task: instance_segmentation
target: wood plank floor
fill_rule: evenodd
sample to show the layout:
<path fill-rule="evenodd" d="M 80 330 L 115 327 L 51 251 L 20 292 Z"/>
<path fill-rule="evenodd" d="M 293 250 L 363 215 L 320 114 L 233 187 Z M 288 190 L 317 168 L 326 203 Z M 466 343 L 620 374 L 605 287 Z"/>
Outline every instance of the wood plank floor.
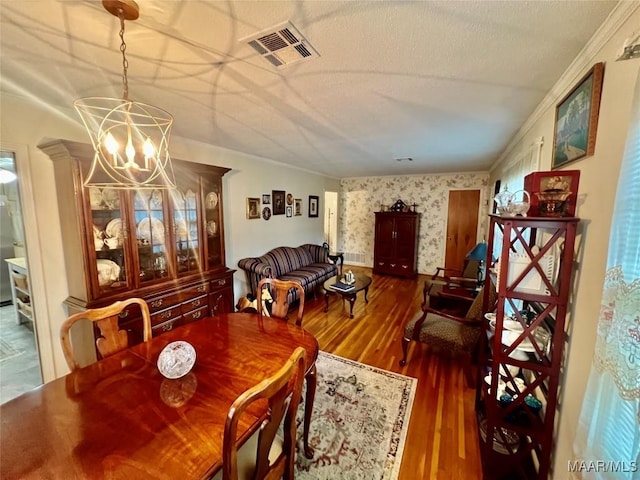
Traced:
<path fill-rule="evenodd" d="M 354 308 L 354 319 L 349 319 L 349 303 L 338 296 L 330 296 L 329 311 L 324 314 L 324 295 L 306 299 L 303 327 L 317 337 L 321 350 L 384 369 L 417 378 L 418 382 L 399 478 L 408 480 L 421 479 L 482 479 L 477 429 L 474 411 L 474 389 L 467 387 L 461 364 L 457 359 L 431 353 L 426 345 L 411 341 L 407 365 L 400 368 L 399 361 L 402 356 L 401 342 L 404 326 L 419 310 L 422 300 L 422 289 L 426 275 L 413 280 L 371 274 L 371 269 L 345 266 L 345 270 L 352 269 L 355 274 L 364 273 L 374 278 L 368 293 L 369 304 L 364 303 L 363 292 L 359 293 Z"/>

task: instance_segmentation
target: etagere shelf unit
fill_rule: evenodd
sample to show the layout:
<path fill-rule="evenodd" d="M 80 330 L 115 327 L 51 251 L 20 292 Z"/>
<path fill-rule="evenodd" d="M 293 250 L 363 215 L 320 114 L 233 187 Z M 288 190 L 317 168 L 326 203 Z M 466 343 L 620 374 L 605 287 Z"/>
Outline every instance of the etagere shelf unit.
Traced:
<path fill-rule="evenodd" d="M 496 306 L 488 305 L 488 289 L 484 297 L 484 311 L 495 312 L 487 315 L 486 330 L 480 350 L 478 383 L 476 393 L 476 405 L 484 478 L 488 480 L 525 478 L 548 479 L 550 474 L 555 430 L 555 417 L 558 404 L 558 392 L 568 325 L 567 313 L 574 267 L 574 247 L 579 219 L 558 217 L 504 217 L 491 214 L 488 244 L 488 265 L 495 245 L 500 247 L 499 259 L 490 274 L 497 288 L 498 300 Z"/>
<path fill-rule="evenodd" d="M 124 190 L 83 186 L 94 152 L 90 145 L 62 140 L 56 140 L 39 146 L 52 159 L 55 173 L 69 292 L 66 304 L 70 314 L 84 309 L 100 307 L 128 297 L 142 297 L 150 306 L 153 336 L 202 317 L 234 311 L 233 271 L 225 266 L 222 176 L 231 169 L 173 159 L 177 188 L 168 190 L 158 189 Z M 143 339 L 139 307 L 120 313 L 120 326 L 129 332 L 130 344 Z"/>

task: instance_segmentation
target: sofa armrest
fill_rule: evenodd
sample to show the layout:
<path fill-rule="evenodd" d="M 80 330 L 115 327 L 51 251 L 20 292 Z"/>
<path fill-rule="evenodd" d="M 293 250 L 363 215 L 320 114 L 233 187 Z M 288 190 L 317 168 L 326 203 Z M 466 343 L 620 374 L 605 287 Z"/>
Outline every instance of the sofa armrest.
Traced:
<path fill-rule="evenodd" d="M 327 257 L 328 251 L 324 247 L 320 245 L 310 244 L 304 244 L 298 248 L 304 248 L 309 251 L 313 259 L 313 263 L 329 263 L 328 256 Z"/>
<path fill-rule="evenodd" d="M 249 287 L 253 295 L 257 295 L 257 288 L 259 281 L 263 278 L 273 278 L 273 272 L 271 267 L 268 263 L 263 262 L 261 258 L 246 258 L 238 261 L 238 266 L 245 271 L 246 276 Z"/>
<path fill-rule="evenodd" d="M 263 261 L 259 258 L 246 258 L 238 261 L 238 266 L 242 269 L 249 272 L 258 274 L 263 277 L 271 277 L 272 275 L 271 266 Z"/>

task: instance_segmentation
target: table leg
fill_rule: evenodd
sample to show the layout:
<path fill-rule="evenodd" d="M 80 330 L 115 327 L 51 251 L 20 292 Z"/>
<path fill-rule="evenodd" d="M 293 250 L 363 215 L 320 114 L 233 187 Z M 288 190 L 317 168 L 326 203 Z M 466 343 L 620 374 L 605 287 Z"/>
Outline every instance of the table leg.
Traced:
<path fill-rule="evenodd" d="M 310 371 L 305 375 L 306 384 L 305 407 L 303 429 L 303 440 L 304 454 L 308 459 L 312 459 L 315 451 L 309 446 L 308 441 L 309 431 L 311 418 L 315 396 L 317 380 L 316 369 L 315 362 Z"/>
<path fill-rule="evenodd" d="M 350 304 L 350 318 L 354 318 L 353 311 L 353 306 L 356 300 L 356 295 L 351 295 L 347 297 L 347 298 Z"/>
<path fill-rule="evenodd" d="M 368 288 L 367 286 L 364 290 L 364 297 L 365 303 L 368 303 L 368 297 L 367 299 L 368 292 Z"/>

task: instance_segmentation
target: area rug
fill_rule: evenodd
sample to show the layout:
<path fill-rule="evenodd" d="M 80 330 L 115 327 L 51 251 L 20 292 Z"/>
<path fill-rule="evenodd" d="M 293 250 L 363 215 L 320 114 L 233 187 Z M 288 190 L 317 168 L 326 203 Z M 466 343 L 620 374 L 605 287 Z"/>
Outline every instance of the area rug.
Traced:
<path fill-rule="evenodd" d="M 296 480 L 383 480 L 397 479 L 417 383 L 417 379 L 383 370 L 320 351 L 317 362 L 317 386 L 309 437 L 309 442 L 315 452 L 313 459 L 309 460 L 303 454 L 301 433 L 304 408 L 300 408 L 298 414 L 298 450 L 296 462 Z"/>

